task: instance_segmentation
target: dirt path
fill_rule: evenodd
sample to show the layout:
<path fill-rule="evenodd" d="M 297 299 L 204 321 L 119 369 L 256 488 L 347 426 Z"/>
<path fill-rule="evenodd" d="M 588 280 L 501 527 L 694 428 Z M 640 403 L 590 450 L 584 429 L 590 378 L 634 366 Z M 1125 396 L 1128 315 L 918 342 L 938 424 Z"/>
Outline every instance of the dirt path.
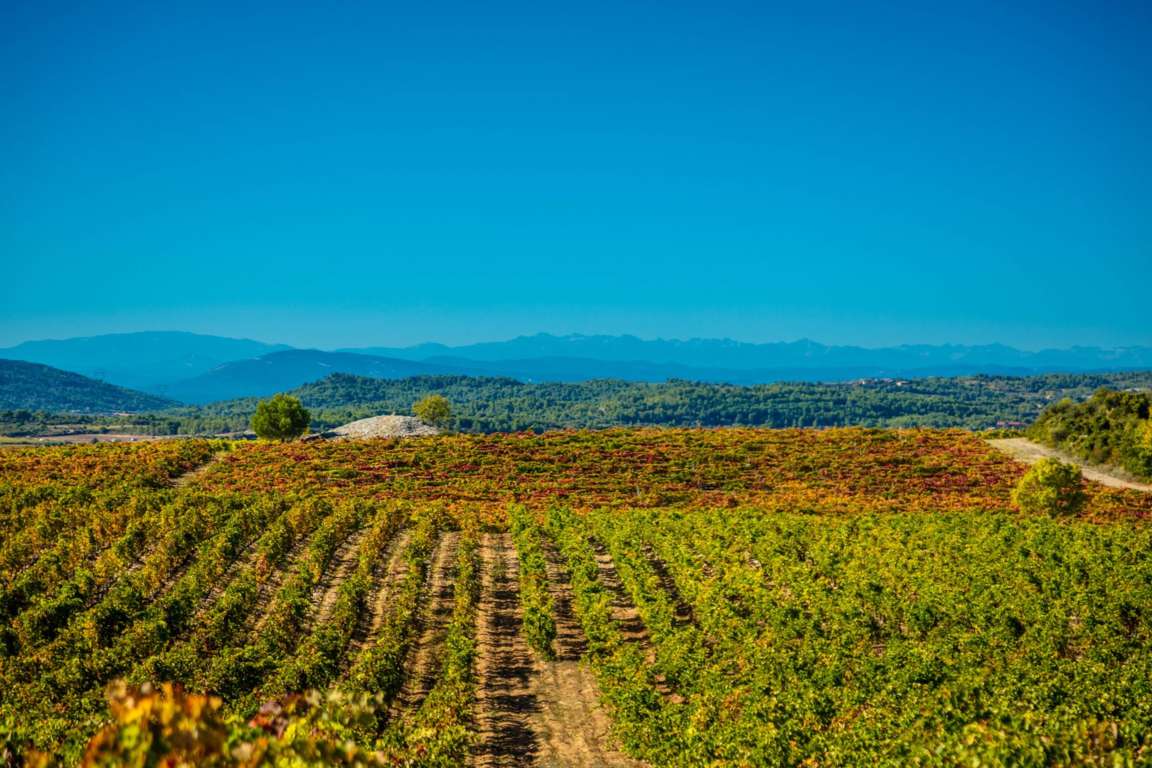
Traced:
<path fill-rule="evenodd" d="M 533 764 L 539 747 L 530 720 L 540 711 L 533 685 L 536 669 L 532 655 L 520 631 L 522 617 L 518 591 L 518 564 L 510 534 L 484 534 L 479 545 L 482 562 L 482 594 L 477 617 L 477 653 L 478 702 L 477 723 L 480 739 L 474 754 L 474 766 L 520 766 Z"/>
<path fill-rule="evenodd" d="M 452 615 L 454 604 L 454 591 L 453 587 L 460 536 L 459 532 L 448 532 L 443 535 L 436 549 L 430 569 L 427 595 L 419 620 L 420 626 L 418 639 L 410 660 L 406 667 L 409 671 L 405 683 L 396 699 L 394 713 L 417 710 L 433 687 L 439 673 L 443 644 Z"/>
<path fill-rule="evenodd" d="M 1136 481 L 1121 470 L 1111 467 L 1092 465 L 1081 459 L 1061 451 L 1034 442 L 1025 438 L 988 439 L 989 444 L 1017 460 L 1029 464 L 1034 464 L 1043 458 L 1056 458 L 1079 466 L 1085 479 L 1110 487 L 1152 492 L 1152 484 Z"/>
<path fill-rule="evenodd" d="M 172 487 L 179 488 L 188 486 L 205 473 L 222 454 L 224 452 L 215 452 L 207 461 L 200 465 L 177 476 L 171 478 L 169 482 Z"/>
<path fill-rule="evenodd" d="M 537 660 L 535 713 L 531 721 L 538 747 L 536 764 L 542 768 L 638 767 L 645 765 L 625 755 L 615 746 L 610 719 L 600 703 L 594 673 L 581 659 L 587 649 L 586 642 L 573 611 L 573 595 L 558 554 L 547 547 L 549 587 L 553 600 L 557 631 L 557 660 L 549 662 Z"/>

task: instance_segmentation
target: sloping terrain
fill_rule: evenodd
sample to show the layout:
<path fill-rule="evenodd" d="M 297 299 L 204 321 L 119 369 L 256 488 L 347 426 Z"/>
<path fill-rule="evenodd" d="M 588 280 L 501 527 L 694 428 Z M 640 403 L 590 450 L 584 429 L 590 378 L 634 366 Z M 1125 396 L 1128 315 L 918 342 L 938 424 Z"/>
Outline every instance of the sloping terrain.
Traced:
<path fill-rule="evenodd" d="M 289 348 L 283 345 L 269 344 L 257 341 L 172 331 L 151 331 L 54 340 L 29 341 L 1 350 L 0 357 L 44 364 L 108 381 L 121 386 L 147 390 L 164 395 L 157 387 L 200 375 L 223 363 L 250 358 Z"/>
<path fill-rule="evenodd" d="M 336 373 L 345 373 L 381 379 L 395 379 L 413 376 L 458 373 L 459 369 L 430 363 L 315 350 L 285 350 L 254 358 L 225 363 L 199 376 L 169 384 L 163 389 L 167 395 L 182 402 L 200 404 L 237 398 L 260 397 L 289 390 Z"/>
<path fill-rule="evenodd" d="M 141 718 L 180 715 L 184 763 L 235 765 L 260 748 L 286 759 L 308 751 L 365 765 L 588 766 L 900 765 L 916 754 L 940 756 L 930 764 L 1035 764 L 1138 764 L 1148 750 L 1152 716 L 1142 704 L 1152 666 L 1152 618 L 1142 609 L 1152 574 L 1152 495 L 1094 485 L 1084 514 L 1065 520 L 1019 515 L 1008 499 L 1023 468 L 970 433 L 932 430 L 663 430 L 653 429 L 272 444 L 182 442 L 0 451 L 0 648 L 0 715 L 11 750 L 46 749 L 68 762 L 128 763 Z M 171 682 L 218 699 L 189 699 L 177 689 L 124 688 L 122 680 Z M 214 450 L 219 457 L 175 487 L 172 479 L 205 462 Z"/>
<path fill-rule="evenodd" d="M 133 412 L 162 409 L 174 405 L 171 400 L 99 381 L 45 365 L 14 360 L 0 359 L 0 410 L 16 410 L 88 413 L 106 413 Z"/>
<path fill-rule="evenodd" d="M 931 378 L 981 375 L 1026 376 L 1050 372 L 1108 372 L 1152 369 L 1152 349 L 1138 347 L 1115 349 L 1085 348 L 1025 352 L 1002 345 L 911 345 L 875 349 L 825 345 L 810 340 L 754 344 L 725 339 L 645 340 L 630 336 L 534 335 L 503 341 L 451 347 L 435 343 L 402 348 L 373 347 L 330 351 L 292 349 L 284 345 L 180 332 L 141 332 L 59 340 L 31 341 L 0 350 L 0 358 L 37 362 L 189 403 L 204 403 L 249 396 L 262 396 L 312 382 L 336 372 L 390 379 L 416 375 L 456 374 L 514 378 L 529 382 L 583 382 L 604 379 L 657 383 L 672 379 L 746 386 L 779 382 L 846 382 L 864 378 Z M 280 357 L 275 354 L 290 351 L 298 354 Z"/>

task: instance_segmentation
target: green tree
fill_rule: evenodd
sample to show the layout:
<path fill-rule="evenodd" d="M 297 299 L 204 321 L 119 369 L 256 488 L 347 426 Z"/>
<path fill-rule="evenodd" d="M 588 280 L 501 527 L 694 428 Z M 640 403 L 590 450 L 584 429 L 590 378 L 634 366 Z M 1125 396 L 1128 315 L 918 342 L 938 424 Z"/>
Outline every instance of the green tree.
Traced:
<path fill-rule="evenodd" d="M 298 437 L 306 433 L 311 420 L 311 415 L 301 404 L 297 398 L 282 394 L 276 394 L 272 399 L 259 402 L 251 422 L 252 428 L 260 438 L 284 442 Z"/>
<path fill-rule="evenodd" d="M 1152 418 L 1132 421 L 1129 430 L 1124 458 L 1124 465 L 1128 470 L 1141 477 L 1152 478 Z"/>
<path fill-rule="evenodd" d="M 1012 494 L 1013 501 L 1024 513 L 1055 516 L 1076 515 L 1082 508 L 1087 500 L 1079 467 L 1053 458 L 1045 458 L 1030 468 L 1018 483 Z"/>
<path fill-rule="evenodd" d="M 438 394 L 433 394 L 425 397 L 415 403 L 412 410 L 415 416 L 428 424 L 439 427 L 447 426 L 452 415 L 451 403 L 444 397 Z"/>

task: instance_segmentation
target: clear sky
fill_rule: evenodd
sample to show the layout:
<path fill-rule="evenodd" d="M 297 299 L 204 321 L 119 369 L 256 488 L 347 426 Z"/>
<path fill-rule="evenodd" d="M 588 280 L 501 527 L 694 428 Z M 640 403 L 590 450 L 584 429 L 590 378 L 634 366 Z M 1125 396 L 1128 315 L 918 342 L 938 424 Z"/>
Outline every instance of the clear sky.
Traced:
<path fill-rule="evenodd" d="M 727 336 L 752 342 L 810 337 L 828 343 L 1003 342 L 1023 347 L 1152 344 L 1152 8 L 1142 2 L 963 2 L 804 0 L 796 2 L 293 2 L 52 2 L 0 3 L 0 343 L 127 330 L 180 329 L 319 346 L 475 341 L 536 332 L 632 333 L 648 337 Z"/>

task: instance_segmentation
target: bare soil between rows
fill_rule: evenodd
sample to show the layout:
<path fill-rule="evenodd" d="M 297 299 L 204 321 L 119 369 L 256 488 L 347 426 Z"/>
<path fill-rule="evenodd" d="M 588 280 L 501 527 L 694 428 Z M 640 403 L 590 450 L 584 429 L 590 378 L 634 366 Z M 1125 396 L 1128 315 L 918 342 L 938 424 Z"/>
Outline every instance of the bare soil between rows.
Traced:
<path fill-rule="evenodd" d="M 408 574 L 408 564 L 405 555 L 412 535 L 410 530 L 405 529 L 397 532 L 390 541 L 385 556 L 373 575 L 373 582 L 365 612 L 360 618 L 359 625 L 353 635 L 343 661 L 345 671 L 350 667 L 354 659 L 369 646 L 378 635 L 387 617 L 390 602 L 398 586 Z"/>
<path fill-rule="evenodd" d="M 444 534 L 437 545 L 431 566 L 424 607 L 419 619 L 419 630 L 417 642 L 406 667 L 409 671 L 407 678 L 396 700 L 394 714 L 417 711 L 434 686 L 440 669 L 444 643 L 454 607 L 454 585 L 456 573 L 456 562 L 461 533 L 453 531 Z"/>
<path fill-rule="evenodd" d="M 517 561 L 510 534 L 484 534 L 480 543 L 483 579 L 477 622 L 478 731 L 479 742 L 474 753 L 474 765 L 483 767 L 529 765 L 535 762 L 539 747 L 532 721 L 541 711 L 535 689 L 536 668 L 533 656 L 520 631 L 522 619 L 518 590 Z"/>
<path fill-rule="evenodd" d="M 587 650 L 587 643 L 573 609 L 573 596 L 568 576 L 556 551 L 546 546 L 549 591 L 553 600 L 557 633 L 555 661 L 535 659 L 536 675 L 534 686 L 538 710 L 531 720 L 538 747 L 536 764 L 542 768 L 560 768 L 564 767 L 593 768 L 599 766 L 630 768 L 646 765 L 622 753 L 616 744 L 608 714 L 602 705 L 594 673 L 583 658 Z"/>

